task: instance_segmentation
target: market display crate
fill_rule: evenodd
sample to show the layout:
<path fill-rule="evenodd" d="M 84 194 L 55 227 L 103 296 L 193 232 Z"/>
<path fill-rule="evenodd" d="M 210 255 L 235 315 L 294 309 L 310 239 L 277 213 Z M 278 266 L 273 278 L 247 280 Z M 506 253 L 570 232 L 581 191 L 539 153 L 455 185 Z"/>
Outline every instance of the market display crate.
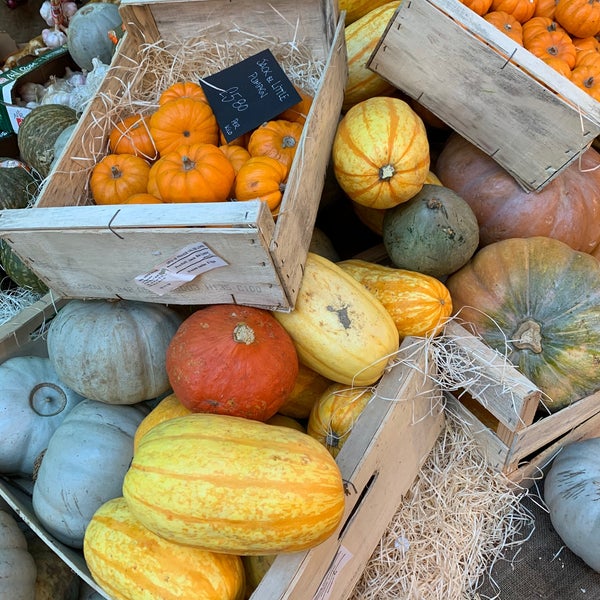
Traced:
<path fill-rule="evenodd" d="M 502 472 L 516 483 L 528 486 L 542 477 L 543 469 L 558 450 L 568 442 L 600 435 L 600 392 L 595 393 L 551 414 L 543 406 L 543 394 L 532 382 L 515 368 L 503 355 L 492 349 L 457 322 L 451 320 L 446 326 L 440 341 L 438 368 L 441 377 L 440 384 L 445 391 L 446 407 L 466 425 L 481 448 L 489 464 L 497 471 Z"/>
<path fill-rule="evenodd" d="M 577 158 L 593 141 L 600 131 L 600 103 L 457 0 L 411 0 L 400 5 L 368 62 L 369 68 L 413 98 L 490 156 L 515 178 L 525 190 L 540 190 Z"/>
<path fill-rule="evenodd" d="M 158 0 L 142 3 L 131 0 L 121 0 L 120 11 L 127 30 L 118 45 L 108 73 L 44 185 L 34 208 L 21 211 L 1 211 L 0 235 L 49 287 L 68 298 L 120 298 L 180 305 L 236 303 L 283 311 L 290 310 L 295 302 L 324 183 L 332 143 L 340 113 L 347 73 L 343 15 L 334 0 L 312 0 L 301 4 L 292 0 L 222 2 L 218 0 L 188 1 Z M 261 41 L 278 58 L 277 49 L 281 43 L 291 54 L 289 60 L 310 60 L 315 93 L 286 185 L 277 219 L 261 201 L 155 205 L 93 205 L 88 185 L 92 166 L 107 152 L 107 107 L 111 105 L 110 119 L 126 115 L 128 103 L 144 90 L 152 69 L 143 77 L 139 65 L 142 48 L 190 48 L 199 41 L 204 44 L 222 42 L 230 33 L 238 39 L 237 51 L 246 47 L 238 38 L 242 35 Z M 159 289 L 148 285 L 147 274 L 165 273 L 176 258 L 191 251 L 197 259 L 223 265 L 206 271 L 177 288 Z M 288 71 L 302 71 L 296 64 L 292 70 L 280 59 L 280 64 L 292 82 L 299 84 Z"/>
<path fill-rule="evenodd" d="M 435 378 L 426 375 L 435 365 L 421 348 L 408 365 L 404 354 L 414 355 L 416 344 L 422 348 L 420 342 L 407 338 L 377 385 L 375 395 L 363 411 L 336 459 L 345 482 L 346 504 L 343 518 L 337 530 L 323 543 L 307 551 L 279 555 L 251 597 L 255 600 L 305 600 L 309 598 L 342 600 L 350 596 L 370 557 L 384 533 L 404 495 L 409 489 L 431 451 L 445 424 L 441 392 L 434 383 Z M 0 327 L 0 362 L 17 355 L 47 355 L 44 336 L 40 334 L 68 299 L 55 300 L 49 294 L 39 306 L 24 310 L 18 320 Z M 0 481 L 0 496 L 8 502 L 39 537 L 63 559 L 85 581 L 104 596 L 108 597 L 91 577 L 82 553 L 61 543 L 46 531 L 33 511 L 31 498 L 32 481 L 1 476 Z"/>

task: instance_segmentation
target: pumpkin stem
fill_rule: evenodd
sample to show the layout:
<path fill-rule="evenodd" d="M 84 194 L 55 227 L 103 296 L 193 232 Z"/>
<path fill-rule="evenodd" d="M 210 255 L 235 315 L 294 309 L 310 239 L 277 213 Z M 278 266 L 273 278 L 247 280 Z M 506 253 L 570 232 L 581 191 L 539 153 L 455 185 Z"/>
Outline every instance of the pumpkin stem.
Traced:
<path fill-rule="evenodd" d="M 541 333 L 541 326 L 536 322 L 530 319 L 522 322 L 513 335 L 511 340 L 513 345 L 518 349 L 529 349 L 538 354 L 542 352 Z"/>
<path fill-rule="evenodd" d="M 238 343 L 242 343 L 248 345 L 252 344 L 255 340 L 255 336 L 254 331 L 250 326 L 243 322 L 236 325 L 233 331 L 233 337 L 234 341 Z"/>
<path fill-rule="evenodd" d="M 594 78 L 592 75 L 584 80 L 583 84 L 585 88 L 590 89 L 594 87 Z"/>
<path fill-rule="evenodd" d="M 118 179 L 122 177 L 122 172 L 120 168 L 115 165 L 114 165 L 112 166 L 111 167 L 111 177 L 114 179 Z"/>
<path fill-rule="evenodd" d="M 67 398 L 64 390 L 54 383 L 48 382 L 36 384 L 32 389 L 29 396 L 29 403 L 31 408 L 37 415 L 49 417 L 54 416 L 62 412 L 65 408 L 67 404 Z"/>
<path fill-rule="evenodd" d="M 295 146 L 296 144 L 296 139 L 292 136 L 287 135 L 282 138 L 282 148 L 291 148 Z"/>
<path fill-rule="evenodd" d="M 379 180 L 384 181 L 391 179 L 395 173 L 395 169 L 392 164 L 388 164 L 379 168 L 378 174 Z"/>
<path fill-rule="evenodd" d="M 194 161 L 189 157 L 185 155 L 183 157 L 182 155 L 182 160 L 183 170 L 187 172 L 188 171 L 195 169 L 196 165 Z"/>

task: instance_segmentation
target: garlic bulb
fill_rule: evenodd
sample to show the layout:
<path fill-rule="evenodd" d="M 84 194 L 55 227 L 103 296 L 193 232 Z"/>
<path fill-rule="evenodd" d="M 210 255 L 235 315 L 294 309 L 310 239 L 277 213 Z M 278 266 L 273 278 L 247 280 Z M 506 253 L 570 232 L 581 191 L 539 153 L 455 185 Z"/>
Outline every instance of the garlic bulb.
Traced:
<path fill-rule="evenodd" d="M 66 44 L 67 39 L 67 35 L 62 31 L 58 29 L 54 28 L 55 29 L 42 29 L 42 39 L 48 48 L 57 48 Z"/>

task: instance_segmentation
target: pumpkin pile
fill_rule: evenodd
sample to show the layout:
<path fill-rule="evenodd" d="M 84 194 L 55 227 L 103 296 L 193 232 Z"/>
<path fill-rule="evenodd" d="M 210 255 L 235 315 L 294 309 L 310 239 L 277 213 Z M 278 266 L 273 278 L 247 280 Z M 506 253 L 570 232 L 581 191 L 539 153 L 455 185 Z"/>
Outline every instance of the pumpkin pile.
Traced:
<path fill-rule="evenodd" d="M 468 7 L 487 21 L 579 87 L 595 99 L 600 101 L 600 42 L 597 37 L 600 33 L 600 4 L 594 1 L 582 0 L 460 0 Z"/>
<path fill-rule="evenodd" d="M 157 108 L 150 114 L 131 114 L 115 123 L 108 137 L 108 153 L 93 168 L 90 179 L 90 190 L 95 204 L 117 204 L 242 201 L 256 199 L 265 201 L 274 216 L 278 213 L 289 173 L 313 98 L 298 88 L 302 101 L 273 119 L 227 144 L 200 84 L 190 81 L 180 81 L 169 86 L 160 95 Z"/>

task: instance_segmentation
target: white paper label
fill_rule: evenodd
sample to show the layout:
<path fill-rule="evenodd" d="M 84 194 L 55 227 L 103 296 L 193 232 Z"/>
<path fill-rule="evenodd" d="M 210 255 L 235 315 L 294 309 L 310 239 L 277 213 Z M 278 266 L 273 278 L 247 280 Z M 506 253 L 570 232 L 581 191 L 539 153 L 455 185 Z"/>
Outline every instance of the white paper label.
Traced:
<path fill-rule="evenodd" d="M 343 568 L 353 556 L 351 552 L 343 546 L 340 546 L 331 564 L 318 589 L 314 595 L 312 600 L 328 600 L 331 596 L 333 584 L 338 575 Z"/>
<path fill-rule="evenodd" d="M 155 266 L 154 270 L 134 278 L 137 284 L 150 290 L 158 295 L 163 295 L 191 281 L 200 274 L 225 265 L 229 264 L 218 256 L 204 243 L 198 242 L 184 248 L 171 258 Z"/>

